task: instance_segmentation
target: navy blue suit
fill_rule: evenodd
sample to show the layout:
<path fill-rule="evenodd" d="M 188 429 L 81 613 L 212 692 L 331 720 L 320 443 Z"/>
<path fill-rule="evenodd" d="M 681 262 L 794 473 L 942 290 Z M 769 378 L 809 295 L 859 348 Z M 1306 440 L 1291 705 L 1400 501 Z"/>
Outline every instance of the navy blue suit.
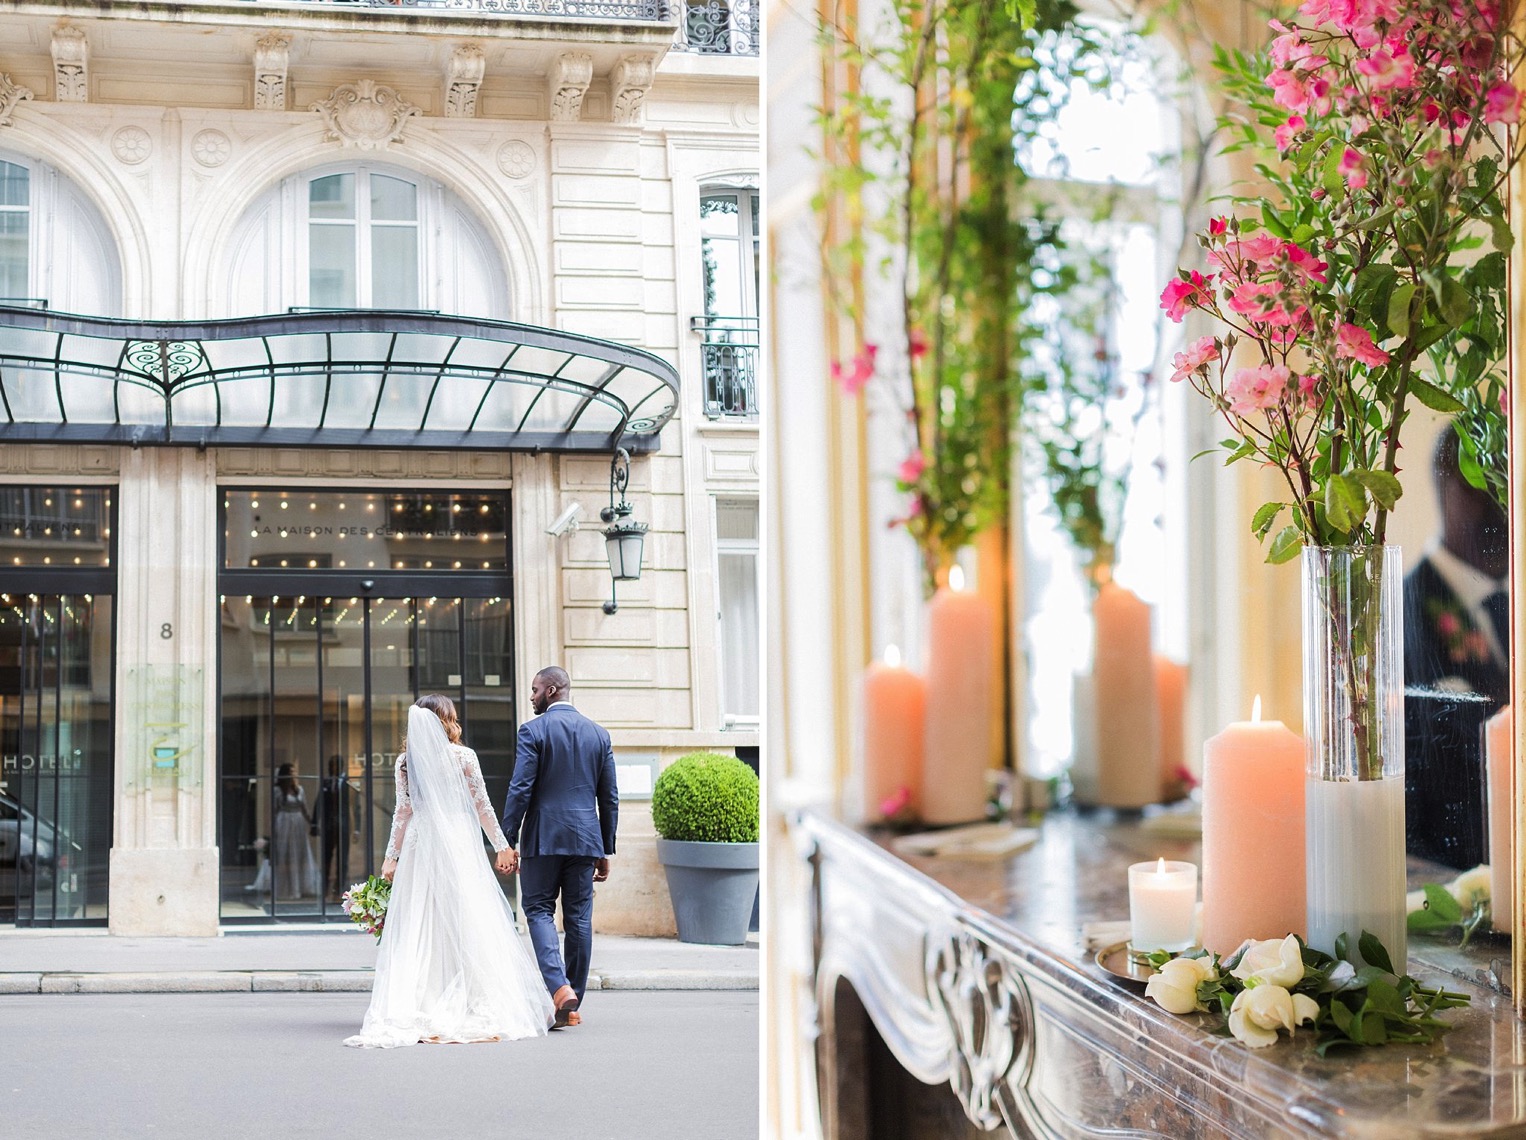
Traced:
<path fill-rule="evenodd" d="M 515 766 L 502 818 L 504 837 L 519 850 L 522 905 L 545 984 L 552 995 L 563 985 L 571 985 L 582 1000 L 591 959 L 593 876 L 597 860 L 614 855 L 618 804 L 612 748 L 608 732 L 568 703 L 556 703 L 518 730 Z M 554 916 L 558 893 L 561 897 L 565 935 L 564 954 L 558 953 Z"/>

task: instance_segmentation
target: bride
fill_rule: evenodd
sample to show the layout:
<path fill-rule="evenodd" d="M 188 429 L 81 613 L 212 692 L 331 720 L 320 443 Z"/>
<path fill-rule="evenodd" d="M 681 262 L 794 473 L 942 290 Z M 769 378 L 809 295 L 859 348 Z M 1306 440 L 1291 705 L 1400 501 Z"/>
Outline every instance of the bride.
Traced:
<path fill-rule="evenodd" d="M 545 1035 L 555 1013 L 535 963 L 514 928 L 511 910 L 491 870 L 478 834 L 479 823 L 498 852 L 508 847 L 488 797 L 476 754 L 459 743 L 461 731 L 451 699 L 429 693 L 410 708 L 406 741 L 396 767 L 397 802 L 382 875 L 393 883 L 379 950 L 371 999 L 360 1033 L 345 1040 L 345 1045 L 386 1048 L 425 1042 L 475 1042 Z"/>

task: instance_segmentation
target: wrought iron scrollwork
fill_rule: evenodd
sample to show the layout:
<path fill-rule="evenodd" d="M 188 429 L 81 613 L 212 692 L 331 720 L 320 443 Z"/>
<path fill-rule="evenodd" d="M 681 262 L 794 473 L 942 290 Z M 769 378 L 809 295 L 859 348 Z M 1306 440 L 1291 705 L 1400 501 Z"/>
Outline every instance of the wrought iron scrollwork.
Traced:
<path fill-rule="evenodd" d="M 680 40 L 674 45 L 674 49 L 704 54 L 721 54 L 739 56 L 759 55 L 758 0 L 689 0 L 680 10 L 681 25 Z"/>
<path fill-rule="evenodd" d="M 128 344 L 123 359 L 128 366 L 155 381 L 166 393 L 183 377 L 192 373 L 205 364 L 205 355 L 198 342 L 161 341 L 133 341 Z"/>
<path fill-rule="evenodd" d="M 966 930 L 957 930 L 930 944 L 926 972 L 936 1002 L 946 1017 L 956 1044 L 950 1084 L 972 1122 L 989 1131 L 1005 1121 L 998 1099 L 1021 1053 L 1032 1024 L 1031 1002 L 1021 976 L 1001 957 Z"/>

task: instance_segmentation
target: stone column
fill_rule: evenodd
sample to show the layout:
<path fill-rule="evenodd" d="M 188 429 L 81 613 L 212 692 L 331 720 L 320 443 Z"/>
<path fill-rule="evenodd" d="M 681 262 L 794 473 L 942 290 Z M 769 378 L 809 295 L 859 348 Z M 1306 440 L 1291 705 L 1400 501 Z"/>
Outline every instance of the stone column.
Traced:
<path fill-rule="evenodd" d="M 118 501 L 117 686 L 114 843 L 110 861 L 109 925 L 114 935 L 217 935 L 219 923 L 219 859 L 216 844 L 216 805 L 217 499 L 215 463 L 212 454 L 188 448 L 161 447 L 124 452 Z"/>

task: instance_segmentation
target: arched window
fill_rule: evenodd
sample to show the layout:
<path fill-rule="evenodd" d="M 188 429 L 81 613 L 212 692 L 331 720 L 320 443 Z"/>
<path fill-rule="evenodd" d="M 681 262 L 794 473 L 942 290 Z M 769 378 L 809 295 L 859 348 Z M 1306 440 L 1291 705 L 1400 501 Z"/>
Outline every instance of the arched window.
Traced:
<path fill-rule="evenodd" d="M 384 308 L 413 309 L 423 307 L 420 286 L 419 192 L 416 184 L 393 175 L 362 169 L 356 172 L 329 174 L 308 182 L 308 305 L 326 308 Z"/>
<path fill-rule="evenodd" d="M 0 160 L 0 299 L 11 301 L 27 297 L 30 284 L 30 172 L 25 166 Z"/>
<path fill-rule="evenodd" d="M 456 194 L 434 179 L 395 167 L 361 163 L 299 172 L 270 187 L 250 205 L 234 229 L 227 255 L 225 316 L 247 316 L 305 308 L 336 309 L 376 308 L 432 310 L 447 314 L 502 319 L 513 319 L 503 255 L 483 221 Z"/>
<path fill-rule="evenodd" d="M 700 188 L 700 226 L 704 316 L 694 319 L 692 327 L 700 334 L 704 373 L 704 407 L 707 418 L 755 418 L 759 410 L 755 367 L 759 341 L 758 302 L 760 291 L 760 193 L 747 187 L 712 186 Z"/>

